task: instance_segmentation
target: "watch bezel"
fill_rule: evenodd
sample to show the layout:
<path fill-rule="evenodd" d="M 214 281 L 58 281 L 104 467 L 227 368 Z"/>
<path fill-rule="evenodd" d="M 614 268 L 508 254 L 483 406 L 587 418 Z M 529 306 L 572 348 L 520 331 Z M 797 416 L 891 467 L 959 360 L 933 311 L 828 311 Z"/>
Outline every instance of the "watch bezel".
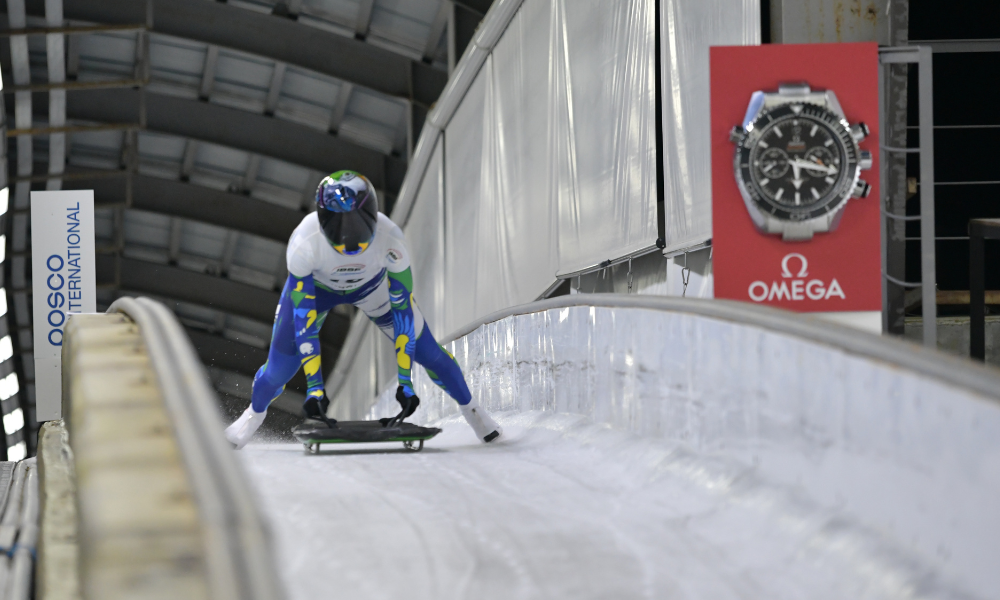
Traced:
<path fill-rule="evenodd" d="M 850 131 L 850 126 L 845 118 L 826 107 L 807 102 L 791 102 L 761 111 L 745 129 L 744 133 L 736 148 L 734 159 L 734 170 L 741 193 L 751 213 L 758 212 L 760 217 L 753 220 L 761 227 L 764 216 L 788 222 L 802 223 L 825 218 L 840 209 L 849 199 L 860 174 L 859 164 L 860 150 Z M 813 203 L 808 210 L 796 210 L 790 207 L 776 204 L 763 193 L 752 172 L 751 155 L 764 131 L 774 122 L 794 118 L 818 121 L 831 130 L 845 164 L 831 190 L 825 196 L 826 200 Z"/>

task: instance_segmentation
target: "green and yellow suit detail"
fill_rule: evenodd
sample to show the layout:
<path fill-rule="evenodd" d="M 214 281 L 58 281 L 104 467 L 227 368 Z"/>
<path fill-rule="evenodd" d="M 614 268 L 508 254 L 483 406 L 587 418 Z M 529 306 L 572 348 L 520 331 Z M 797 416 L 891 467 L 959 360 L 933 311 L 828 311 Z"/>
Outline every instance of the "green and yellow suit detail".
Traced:
<path fill-rule="evenodd" d="M 294 286 L 290 294 L 293 307 L 293 315 L 296 346 L 307 381 L 307 397 L 313 396 L 322 399 L 324 395 L 324 383 L 322 378 L 319 336 L 319 332 L 326 314 L 321 319 L 317 314 L 315 285 L 311 276 L 304 278 L 294 278 Z"/>

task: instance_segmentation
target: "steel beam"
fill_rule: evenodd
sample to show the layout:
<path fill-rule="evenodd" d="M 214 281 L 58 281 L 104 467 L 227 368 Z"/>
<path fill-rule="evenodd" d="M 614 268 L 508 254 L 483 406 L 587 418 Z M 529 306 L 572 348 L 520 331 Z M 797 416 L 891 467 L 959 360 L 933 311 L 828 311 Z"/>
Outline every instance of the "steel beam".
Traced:
<path fill-rule="evenodd" d="M 69 133 L 87 133 L 109 131 L 132 131 L 140 128 L 139 123 L 108 123 L 100 125 L 82 125 L 60 126 L 49 127 L 47 126 L 12 129 L 7 130 L 6 137 L 34 136 Z"/>
<path fill-rule="evenodd" d="M 273 116 L 276 110 L 287 69 L 287 64 L 280 62 L 276 62 L 273 70 L 268 92 L 265 101 L 264 115 Z"/>
<path fill-rule="evenodd" d="M 219 47 L 214 45 L 209 45 L 207 49 L 203 67 L 202 78 L 199 89 L 199 100 L 207 101 L 210 97 L 214 87 L 216 67 L 218 62 L 219 54 Z"/>
<path fill-rule="evenodd" d="M 238 373 L 253 377 L 267 359 L 268 351 L 187 326 L 186 331 L 202 362 L 207 366 Z M 339 346 L 333 347 L 325 342 L 321 347 L 321 363 L 325 381 L 335 364 L 339 351 Z M 306 381 L 301 368 L 285 387 L 305 393 L 307 390 Z"/>
<path fill-rule="evenodd" d="M 110 32 L 125 32 L 142 31 L 146 29 L 146 25 L 137 23 L 125 23 L 127 24 L 107 25 L 66 26 L 50 27 L 14 27 L 10 29 L 0 30 L 0 37 L 7 37 L 23 35 L 28 36 L 35 36 L 55 34 L 77 35 Z M 29 13 L 33 16 L 41 15 L 44 10 L 44 0 L 39 0 L 34 2 L 27 2 Z"/>
<path fill-rule="evenodd" d="M 292 20 L 236 7 L 220 2 L 208 2 L 204 0 L 153 0 L 153 31 L 264 56 L 348 81 L 391 95 L 406 98 L 429 107 L 436 101 L 447 81 L 447 74 L 421 62 L 370 44 L 316 28 L 301 25 Z M 145 3 L 132 0 L 64 0 L 64 18 L 109 24 L 125 24 L 133 26 L 145 21 Z M 43 15 L 44 0 L 27 0 L 28 10 L 31 15 Z"/>
<path fill-rule="evenodd" d="M 358 10 L 355 28 L 355 35 L 357 39 L 364 40 L 367 36 L 369 32 L 374 4 L 376 0 L 361 0 Z"/>
<path fill-rule="evenodd" d="M 198 150 L 198 142 L 190 139 L 186 141 L 181 163 L 180 177 L 182 181 L 188 181 L 194 169 L 194 166 Z"/>
<path fill-rule="evenodd" d="M 264 322 L 272 322 L 279 298 L 278 292 L 254 287 L 227 279 L 172 266 L 145 261 L 103 254 L 98 254 L 96 265 L 97 285 L 117 285 L 117 289 L 148 293 L 198 305 Z M 116 284 L 116 265 L 120 260 L 117 275 L 119 279 Z"/>
<path fill-rule="evenodd" d="M 454 0 L 454 3 L 471 11 L 478 13 L 481 19 L 488 12 L 494 0 Z"/>
<path fill-rule="evenodd" d="M 186 331 L 197 351 L 203 363 L 208 366 L 252 376 L 267 359 L 267 350 L 262 349 L 193 328 L 187 326 Z"/>
<path fill-rule="evenodd" d="M 338 133 L 347 110 L 353 90 L 353 85 L 345 82 L 339 89 L 337 99 L 332 110 L 328 127 L 328 131 L 334 135 Z"/>
<path fill-rule="evenodd" d="M 170 219 L 168 250 L 168 259 L 171 264 L 176 264 L 179 256 L 182 238 L 182 219 L 174 217 Z"/>
<path fill-rule="evenodd" d="M 285 17 L 293 20 L 297 20 L 301 12 L 302 6 L 302 0 L 279 0 L 271 12 L 271 14 L 282 17 Z"/>
<path fill-rule="evenodd" d="M 295 227 L 300 223 L 305 213 L 239 194 L 216 190 L 193 184 L 141 175 L 132 175 L 133 195 L 132 208 L 206 223 L 286 243 Z M 126 184 L 124 178 L 77 179 L 68 177 L 64 187 L 68 189 L 94 189 L 97 206 L 124 205 L 126 198 Z"/>
<path fill-rule="evenodd" d="M 143 293 L 201 306 L 267 323 L 272 323 L 280 294 L 224 278 L 162 264 L 98 253 L 96 259 L 98 285 L 115 285 L 116 269 L 120 269 L 117 274 L 120 279 L 116 286 L 118 290 Z M 321 339 L 325 344 L 339 348 L 346 336 L 350 321 L 341 315 L 331 312 L 321 333 Z"/>
<path fill-rule="evenodd" d="M 46 36 L 46 58 L 48 82 L 52 84 L 64 84 L 66 79 L 65 50 L 65 36 L 60 34 L 51 34 Z M 67 139 L 64 133 L 49 134 L 49 161 L 48 174 L 56 176 L 62 174 L 66 168 Z M 66 122 L 66 89 L 53 89 L 49 94 L 48 123 L 50 127 L 64 126 Z M 45 4 L 46 22 L 49 27 L 57 27 L 63 25 L 62 0 L 47 0 Z M 58 177 L 48 180 L 46 190 L 60 190 L 63 182 Z"/>
<path fill-rule="evenodd" d="M 223 255 L 221 261 L 221 273 L 227 276 L 231 268 L 240 239 L 240 232 L 229 230 L 226 235 L 224 243 Z"/>
<path fill-rule="evenodd" d="M 249 158 L 246 170 L 239 184 L 241 191 L 247 194 L 251 192 L 256 183 L 258 178 L 261 160 L 260 156 L 256 154 L 252 154 Z"/>
<path fill-rule="evenodd" d="M 1000 52 L 1000 40 L 994 39 L 969 39 L 967 40 L 910 40 L 908 44 L 920 46 L 930 47 L 934 54 L 943 53 L 957 53 Z"/>
<path fill-rule="evenodd" d="M 80 40 L 79 36 L 71 36 L 66 37 L 67 51 L 66 66 L 68 78 L 75 81 L 78 75 L 80 64 Z"/>
<path fill-rule="evenodd" d="M 12 94 L 23 91 L 32 92 L 40 92 L 54 90 L 108 89 L 115 88 L 134 88 L 146 85 L 148 81 L 140 79 L 115 79 L 113 80 L 85 81 L 74 81 L 54 83 L 36 83 L 24 85 L 14 85 L 5 87 L 3 91 L 6 94 Z M 67 75 L 75 78 L 79 68 L 79 57 L 77 49 L 75 60 L 73 54 L 70 54 L 70 59 L 67 63 Z M 75 62 L 76 70 L 70 69 Z"/>
<path fill-rule="evenodd" d="M 146 107 L 147 129 L 234 148 L 274 158 L 326 173 L 343 169 L 356 170 L 368 176 L 376 187 L 394 193 L 398 192 L 407 168 L 405 160 L 388 156 L 310 127 L 220 105 L 147 92 L 145 103 Z M 68 97 L 67 110 L 69 119 L 97 122 L 139 121 L 140 91 L 121 89 L 80 91 Z M 35 94 L 33 100 L 38 109 L 49 107 L 46 94 Z"/>
<path fill-rule="evenodd" d="M 431 26 L 429 35 L 426 41 L 422 57 L 423 61 L 428 63 L 432 61 L 434 52 L 437 48 L 441 39 L 451 19 L 450 18 L 454 10 L 454 6 L 451 0 L 440 0 L 440 4 L 438 12 Z"/>

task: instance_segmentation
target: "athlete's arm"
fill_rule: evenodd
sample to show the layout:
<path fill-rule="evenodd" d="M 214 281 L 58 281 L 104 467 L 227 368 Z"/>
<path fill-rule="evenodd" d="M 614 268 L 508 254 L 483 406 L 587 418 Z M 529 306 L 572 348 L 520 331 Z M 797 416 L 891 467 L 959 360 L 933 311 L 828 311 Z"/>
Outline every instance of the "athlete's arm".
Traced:
<path fill-rule="evenodd" d="M 295 342 L 298 354 L 306 376 L 308 390 L 306 398 L 313 397 L 322 400 L 324 396 L 324 383 L 322 378 L 319 336 L 319 328 L 320 322 L 317 317 L 315 285 L 311 274 L 300 278 L 291 273 L 287 283 L 293 307 Z"/>
<path fill-rule="evenodd" d="M 390 246 L 386 256 L 390 298 L 393 317 L 399 384 L 406 396 L 414 396 L 411 372 L 417 339 L 423 328 L 423 318 L 415 302 L 413 295 L 413 278 L 410 266 L 409 253 L 401 230 L 393 224 Z"/>

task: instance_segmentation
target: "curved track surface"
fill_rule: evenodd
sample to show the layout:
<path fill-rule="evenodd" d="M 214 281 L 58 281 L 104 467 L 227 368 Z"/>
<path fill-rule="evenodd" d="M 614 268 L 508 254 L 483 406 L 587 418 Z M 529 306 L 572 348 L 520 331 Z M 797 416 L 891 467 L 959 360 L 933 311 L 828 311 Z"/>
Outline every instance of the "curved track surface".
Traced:
<path fill-rule="evenodd" d="M 696 457 L 680 449 L 595 426 L 580 417 L 533 413 L 499 416 L 507 432 L 502 443 L 480 445 L 462 420 L 444 421 L 445 431 L 418 453 L 404 452 L 399 444 L 325 446 L 320 455 L 306 455 L 299 444 L 251 444 L 241 454 L 277 536 L 279 566 L 292 598 L 439 599 L 507 599 L 511 598 L 846 599 L 964 597 L 942 583 L 917 560 L 902 553 L 875 533 L 855 526 L 846 515 L 816 506 L 794 492 L 764 485 L 745 467 Z"/>

